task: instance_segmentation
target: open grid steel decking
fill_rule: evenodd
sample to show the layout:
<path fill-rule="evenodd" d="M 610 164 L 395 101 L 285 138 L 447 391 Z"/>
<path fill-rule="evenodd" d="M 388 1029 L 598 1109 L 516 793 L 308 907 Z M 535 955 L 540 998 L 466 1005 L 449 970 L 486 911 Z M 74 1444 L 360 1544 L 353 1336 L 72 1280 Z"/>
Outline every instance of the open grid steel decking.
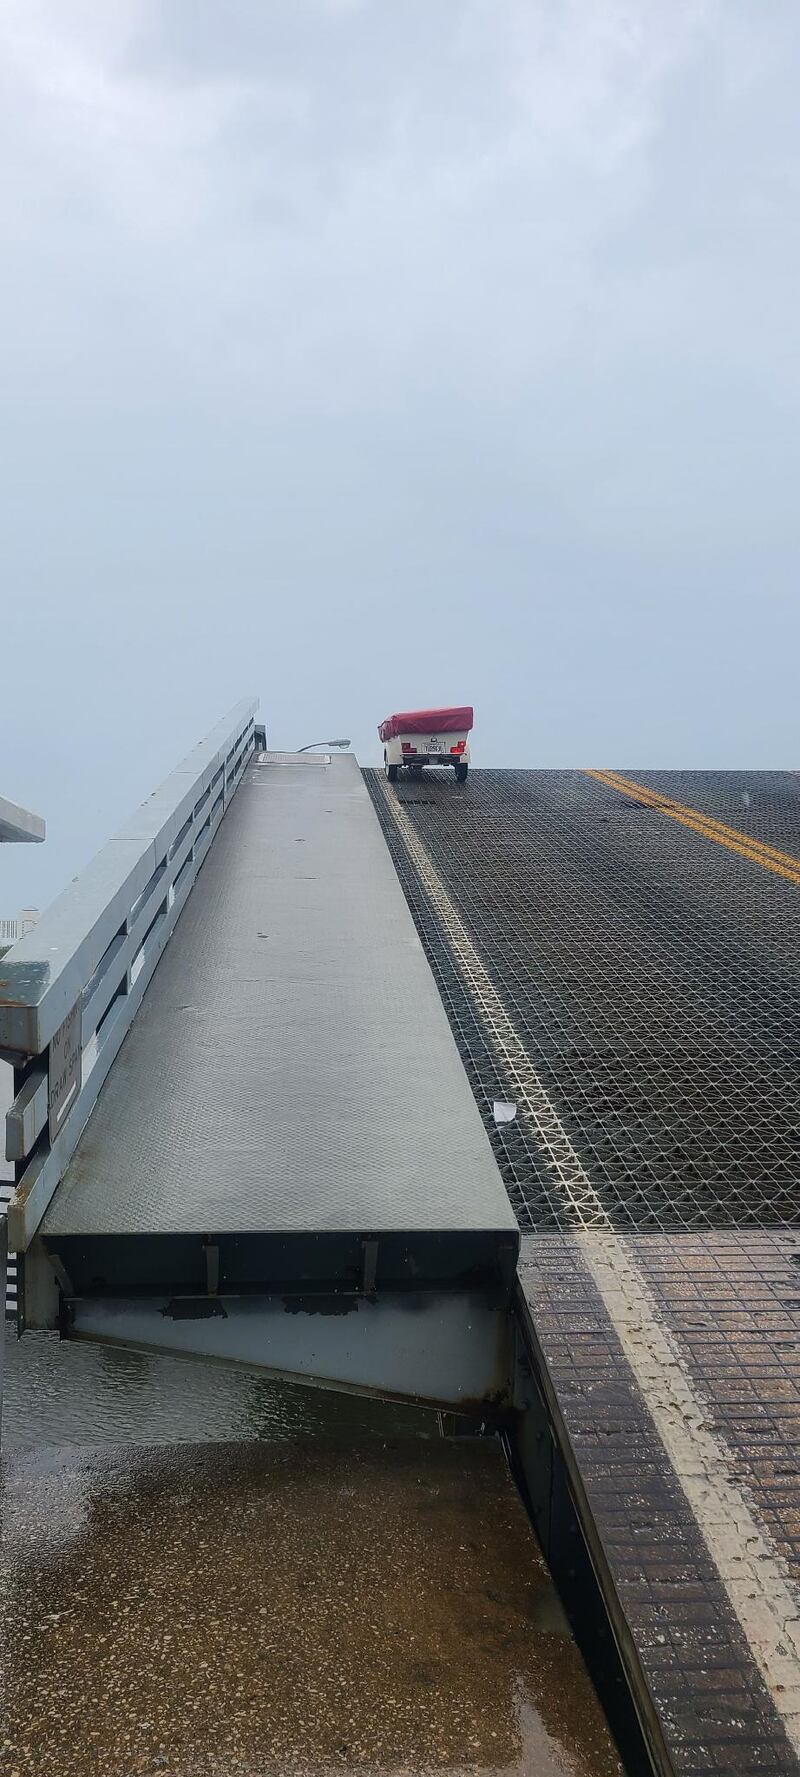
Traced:
<path fill-rule="evenodd" d="M 390 789 L 375 772 L 367 781 L 525 1237 L 519 1275 L 519 1321 L 645 1731 L 653 1770 L 681 1777 L 797 1776 L 800 1750 L 800 985 L 797 937 L 800 885 L 800 778 L 793 774 L 508 771 L 476 772 L 462 789 L 437 773 Z M 497 1100 L 518 1099 L 516 1120 L 494 1125 Z"/>
<path fill-rule="evenodd" d="M 796 1221 L 800 1199 L 800 960 L 797 943 L 797 886 L 580 771 L 475 771 L 463 790 L 440 773 L 400 786 L 396 794 L 465 923 L 614 1226 L 647 1230 L 781 1224 Z M 490 1104 L 506 1092 L 483 1027 L 462 984 L 445 935 L 403 844 L 377 774 L 366 773 L 369 787 L 443 998 L 522 1228 L 567 1228 L 573 1222 L 531 1132 L 520 1121 L 494 1128 Z M 634 778 L 800 856 L 800 777 L 787 772 L 749 774 L 638 774 Z"/>

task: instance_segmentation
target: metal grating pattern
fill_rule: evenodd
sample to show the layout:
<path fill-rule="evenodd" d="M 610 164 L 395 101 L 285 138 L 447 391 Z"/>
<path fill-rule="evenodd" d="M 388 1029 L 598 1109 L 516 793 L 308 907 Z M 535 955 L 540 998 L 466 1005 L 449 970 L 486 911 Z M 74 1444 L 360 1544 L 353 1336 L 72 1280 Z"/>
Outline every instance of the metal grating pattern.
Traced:
<path fill-rule="evenodd" d="M 800 1198 L 800 990 L 796 886 L 578 771 L 477 771 L 462 789 L 435 772 L 395 793 L 456 905 L 613 1226 L 645 1231 L 796 1223 Z M 380 774 L 366 772 L 367 782 L 444 1002 L 510 1196 L 522 1228 L 567 1228 L 572 1218 L 533 1135 L 520 1121 L 494 1128 L 491 1101 L 508 1095 L 479 1012 L 464 988 L 445 935 L 407 854 Z M 790 773 L 756 774 L 749 808 L 762 811 L 761 835 L 800 856 L 800 780 Z M 733 821 L 749 774 L 648 774 L 638 778 L 690 805 L 702 776 L 706 811 Z"/>
<path fill-rule="evenodd" d="M 800 856 L 800 771 L 698 771 L 640 770 L 632 768 L 622 774 L 655 792 L 682 802 L 704 815 L 729 824 L 748 837 Z"/>

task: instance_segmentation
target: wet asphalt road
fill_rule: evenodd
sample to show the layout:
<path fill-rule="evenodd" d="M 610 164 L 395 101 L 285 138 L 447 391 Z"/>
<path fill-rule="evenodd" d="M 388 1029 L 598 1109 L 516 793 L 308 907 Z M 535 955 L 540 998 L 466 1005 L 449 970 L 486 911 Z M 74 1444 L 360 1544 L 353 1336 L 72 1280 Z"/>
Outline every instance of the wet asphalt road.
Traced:
<path fill-rule="evenodd" d="M 27 1452 L 10 1461 L 4 1482 L 3 1623 L 5 1696 L 3 1770 L 13 1777 L 113 1777 L 166 1772 L 171 1777 L 264 1777 L 274 1772 L 465 1770 L 609 1775 L 618 1768 L 576 1648 L 558 1629 L 547 1577 L 496 1444 L 485 1441 L 401 1442 L 237 1444 L 86 1453 Z"/>
<path fill-rule="evenodd" d="M 4 1707 L 0 1752 L 2 1777 L 276 1777 L 280 1774 L 467 1772 L 608 1777 L 620 1768 L 582 1661 L 562 1622 L 547 1574 L 496 1442 L 439 1439 L 433 1415 L 287 1387 L 245 1374 L 169 1359 L 71 1347 L 32 1334 L 10 1348 L 4 1436 L 0 1626 Z"/>

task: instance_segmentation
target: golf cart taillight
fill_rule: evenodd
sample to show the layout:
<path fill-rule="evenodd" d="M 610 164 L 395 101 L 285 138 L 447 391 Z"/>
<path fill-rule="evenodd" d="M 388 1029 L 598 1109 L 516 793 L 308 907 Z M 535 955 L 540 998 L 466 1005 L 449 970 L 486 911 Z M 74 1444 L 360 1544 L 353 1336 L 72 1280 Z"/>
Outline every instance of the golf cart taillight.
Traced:
<path fill-rule="evenodd" d="M 405 754 L 414 754 L 417 752 L 417 748 L 410 743 L 406 742 L 402 742 L 401 745 L 402 752 Z"/>
<path fill-rule="evenodd" d="M 460 755 L 466 750 L 466 742 L 463 739 L 450 748 L 451 755 Z"/>

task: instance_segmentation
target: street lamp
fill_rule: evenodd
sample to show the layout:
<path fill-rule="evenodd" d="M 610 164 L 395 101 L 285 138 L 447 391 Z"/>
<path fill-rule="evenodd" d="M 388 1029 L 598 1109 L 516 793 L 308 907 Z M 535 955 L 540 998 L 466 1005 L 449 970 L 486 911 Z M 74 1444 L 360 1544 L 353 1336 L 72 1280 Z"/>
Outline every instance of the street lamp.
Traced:
<path fill-rule="evenodd" d="M 327 749 L 337 749 L 348 748 L 351 743 L 349 739 L 345 738 L 316 742 L 318 743 L 309 743 L 305 746 L 297 750 L 301 753 L 320 747 Z"/>

